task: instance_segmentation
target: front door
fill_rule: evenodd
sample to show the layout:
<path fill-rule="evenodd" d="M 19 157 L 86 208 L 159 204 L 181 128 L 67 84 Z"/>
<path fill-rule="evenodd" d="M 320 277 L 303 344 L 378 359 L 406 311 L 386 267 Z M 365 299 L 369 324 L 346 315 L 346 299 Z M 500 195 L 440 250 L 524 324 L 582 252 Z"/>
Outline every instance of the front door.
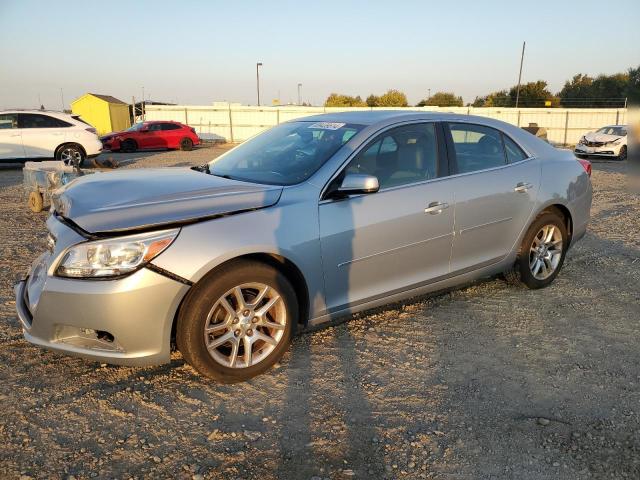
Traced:
<path fill-rule="evenodd" d="M 380 190 L 376 193 L 353 196 L 341 199 L 323 199 L 319 206 L 320 235 L 327 304 L 330 313 L 414 287 L 448 274 L 453 228 L 453 194 L 445 179 L 439 178 L 438 153 L 435 123 L 420 123 L 395 128 L 381 134 L 365 147 L 335 180 L 339 183 L 344 175 L 351 173 L 375 175 L 379 179 Z"/>
<path fill-rule="evenodd" d="M 538 159 L 528 157 L 521 148 L 507 136 L 492 128 L 478 125 L 458 123 L 449 125 L 457 174 L 448 180 L 455 195 L 455 235 L 453 243 L 451 266 L 452 273 L 460 273 L 494 263 L 504 258 L 512 249 L 521 232 L 529 223 L 540 182 L 540 167 Z"/>
<path fill-rule="evenodd" d="M 8 114 L 0 114 L 0 159 L 22 159 L 25 157 L 22 139 L 21 131 L 18 127 L 18 115 L 10 113 Z"/>

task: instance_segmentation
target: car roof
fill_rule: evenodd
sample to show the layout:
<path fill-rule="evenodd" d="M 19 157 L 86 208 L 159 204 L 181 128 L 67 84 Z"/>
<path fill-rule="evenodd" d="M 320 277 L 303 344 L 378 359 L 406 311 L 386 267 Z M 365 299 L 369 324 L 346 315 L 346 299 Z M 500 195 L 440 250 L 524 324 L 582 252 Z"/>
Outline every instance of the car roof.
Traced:
<path fill-rule="evenodd" d="M 34 114 L 43 114 L 55 117 L 69 118 L 70 117 L 80 117 L 80 114 L 69 113 L 53 110 L 29 109 L 11 109 L 9 110 L 0 110 L 0 114 L 8 114 L 12 113 L 19 114 L 23 113 Z"/>
<path fill-rule="evenodd" d="M 390 110 L 362 110 L 364 111 L 333 112 L 310 116 L 291 120 L 291 121 L 318 122 L 338 122 L 365 125 L 366 126 L 382 126 L 405 121 L 419 120 L 430 121 L 469 122 L 477 123 L 489 126 L 500 127 L 507 125 L 506 123 L 489 117 L 444 112 L 424 111 Z"/>

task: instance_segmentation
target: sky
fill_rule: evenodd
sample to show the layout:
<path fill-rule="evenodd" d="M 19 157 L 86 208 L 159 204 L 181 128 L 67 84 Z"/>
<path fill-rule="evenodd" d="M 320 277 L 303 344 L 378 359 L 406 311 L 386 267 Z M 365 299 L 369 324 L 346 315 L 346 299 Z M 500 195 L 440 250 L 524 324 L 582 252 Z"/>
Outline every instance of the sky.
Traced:
<path fill-rule="evenodd" d="M 69 108 L 69 102 L 87 92 L 112 95 L 124 101 L 141 98 L 143 86 L 146 99 L 194 105 L 223 101 L 256 104 L 256 62 L 264 63 L 260 70 L 262 105 L 279 98 L 282 103 L 297 102 L 297 84 L 302 83 L 302 100 L 320 105 L 332 91 L 364 97 L 394 88 L 404 91 L 412 104 L 438 91 L 452 91 L 470 103 L 475 97 L 516 85 L 523 40 L 527 43 L 521 81 L 546 80 L 554 93 L 576 73 L 612 74 L 640 64 L 640 1 L 492 1 L 374 1 L 324 0 L 320 2 L 252 1 L 150 1 L 0 0 L 0 108 L 34 108 L 42 104 L 51 109 Z"/>

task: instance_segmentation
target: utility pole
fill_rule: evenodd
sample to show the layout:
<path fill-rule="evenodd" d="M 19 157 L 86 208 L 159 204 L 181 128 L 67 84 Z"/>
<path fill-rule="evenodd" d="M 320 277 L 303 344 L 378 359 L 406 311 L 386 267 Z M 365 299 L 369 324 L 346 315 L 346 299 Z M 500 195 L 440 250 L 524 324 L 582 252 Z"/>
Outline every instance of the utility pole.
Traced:
<path fill-rule="evenodd" d="M 61 98 L 62 110 L 63 114 L 65 109 L 64 106 L 64 99 L 63 90 L 64 89 L 60 88 Z"/>
<path fill-rule="evenodd" d="M 260 106 L 260 88 L 259 71 L 259 67 L 263 66 L 261 62 L 257 62 L 256 65 L 256 71 L 257 91 L 257 105 Z"/>
<path fill-rule="evenodd" d="M 302 98 L 301 93 L 302 83 L 298 83 L 297 88 L 298 86 L 298 105 L 302 105 Z"/>
<path fill-rule="evenodd" d="M 523 61 L 525 50 L 526 42 L 523 42 L 523 43 L 520 66 L 519 73 L 517 89 L 517 93 L 516 100 L 515 108 L 518 108 L 521 80 Z"/>
<path fill-rule="evenodd" d="M 145 99 L 144 94 L 144 86 L 142 86 L 142 91 L 141 110 L 141 114 L 142 120 L 144 123 L 145 118 L 144 99 Z"/>

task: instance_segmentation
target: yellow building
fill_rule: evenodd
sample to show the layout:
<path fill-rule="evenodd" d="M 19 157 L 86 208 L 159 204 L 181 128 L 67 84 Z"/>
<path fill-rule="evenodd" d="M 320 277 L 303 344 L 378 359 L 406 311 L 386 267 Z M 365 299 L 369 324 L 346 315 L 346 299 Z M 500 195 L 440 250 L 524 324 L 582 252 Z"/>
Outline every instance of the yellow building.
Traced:
<path fill-rule="evenodd" d="M 124 130 L 131 126 L 130 119 L 129 105 L 111 96 L 88 93 L 71 102 L 72 112 L 81 116 L 86 121 L 96 128 L 99 135 L 103 135 L 111 132 Z"/>

